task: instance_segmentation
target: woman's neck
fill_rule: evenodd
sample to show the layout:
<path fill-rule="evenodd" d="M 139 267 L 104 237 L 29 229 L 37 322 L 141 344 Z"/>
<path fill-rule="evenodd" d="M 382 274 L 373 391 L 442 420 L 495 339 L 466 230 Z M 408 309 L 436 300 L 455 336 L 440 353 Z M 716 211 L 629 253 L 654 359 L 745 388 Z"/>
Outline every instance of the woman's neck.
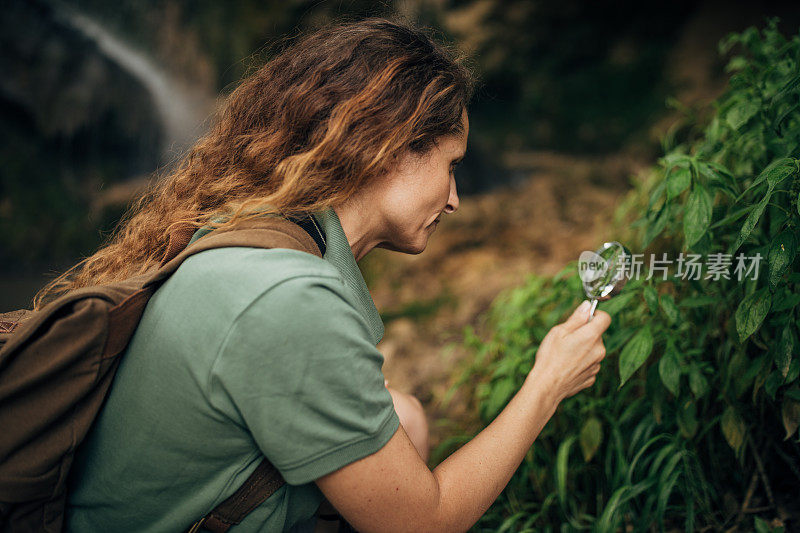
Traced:
<path fill-rule="evenodd" d="M 374 237 L 377 221 L 368 219 L 368 212 L 362 209 L 358 209 L 356 204 L 351 203 L 335 207 L 334 208 L 352 251 L 356 261 L 359 261 L 381 241 Z"/>

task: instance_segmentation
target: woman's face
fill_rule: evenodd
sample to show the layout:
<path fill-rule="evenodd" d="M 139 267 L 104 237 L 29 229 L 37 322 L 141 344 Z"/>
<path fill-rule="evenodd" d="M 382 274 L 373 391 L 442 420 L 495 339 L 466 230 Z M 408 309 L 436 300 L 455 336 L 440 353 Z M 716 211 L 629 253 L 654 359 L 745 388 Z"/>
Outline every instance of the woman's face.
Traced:
<path fill-rule="evenodd" d="M 377 247 L 413 254 L 421 253 L 426 247 L 428 238 L 436 228 L 442 214 L 455 212 L 459 205 L 454 174 L 455 167 L 465 155 L 469 125 L 468 117 L 465 111 L 462 116 L 463 134 L 442 137 L 427 153 L 421 154 L 408 153 L 398 161 L 397 169 L 382 180 L 379 203 L 383 217 L 383 240 Z"/>

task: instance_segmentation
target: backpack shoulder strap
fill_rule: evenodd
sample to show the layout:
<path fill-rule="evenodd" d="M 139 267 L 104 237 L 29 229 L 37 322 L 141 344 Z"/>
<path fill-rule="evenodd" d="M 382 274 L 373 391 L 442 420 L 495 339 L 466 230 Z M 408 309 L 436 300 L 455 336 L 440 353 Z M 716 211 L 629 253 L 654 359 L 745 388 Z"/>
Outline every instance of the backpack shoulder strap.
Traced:
<path fill-rule="evenodd" d="M 245 221 L 232 228 L 216 230 L 187 247 L 191 234 L 183 227 L 179 227 L 171 234 L 166 253 L 159 269 L 152 274 L 145 286 L 159 283 L 171 275 L 185 259 L 192 255 L 211 249 L 231 246 L 265 248 L 288 248 L 307 252 L 321 258 L 323 254 L 318 245 L 307 231 L 295 223 L 281 217 L 264 217 Z"/>
<path fill-rule="evenodd" d="M 278 471 L 265 457 L 255 470 L 235 493 L 218 505 L 208 514 L 193 524 L 188 531 L 192 533 L 205 530 L 215 533 L 225 533 L 233 525 L 239 524 L 244 517 L 264 501 L 286 482 Z"/>

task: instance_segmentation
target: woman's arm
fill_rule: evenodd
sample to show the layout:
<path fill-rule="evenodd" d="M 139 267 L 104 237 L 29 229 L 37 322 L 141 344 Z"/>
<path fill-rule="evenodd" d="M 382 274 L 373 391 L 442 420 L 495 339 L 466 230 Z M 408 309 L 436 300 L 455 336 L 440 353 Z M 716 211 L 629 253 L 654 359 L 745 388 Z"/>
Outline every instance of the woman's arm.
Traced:
<path fill-rule="evenodd" d="M 610 323 L 609 315 L 599 311 L 591 322 L 587 323 L 585 310 L 578 309 L 565 323 L 552 328 L 539 347 L 536 364 L 521 388 L 505 408 L 482 432 L 440 464 L 431 472 L 421 459 L 402 426 L 381 450 L 316 480 L 321 492 L 358 531 L 465 531 L 471 527 L 499 495 L 561 400 L 591 385 L 605 354 L 601 336 Z"/>
<path fill-rule="evenodd" d="M 386 388 L 390 393 L 401 425 L 423 461 L 427 463 L 429 456 L 429 435 L 426 415 L 420 401 L 413 395 L 401 392 L 388 386 L 388 381 L 385 381 Z M 326 498 L 320 505 L 316 514 L 325 518 L 319 518 L 313 533 L 336 533 L 339 528 L 339 522 L 333 516 L 339 516 L 338 512 Z"/>
<path fill-rule="evenodd" d="M 403 428 L 424 462 L 428 462 L 430 449 L 429 440 L 429 431 L 426 414 L 421 403 L 415 396 L 398 391 L 392 388 L 387 385 L 387 389 L 392 397 L 394 407 Z"/>

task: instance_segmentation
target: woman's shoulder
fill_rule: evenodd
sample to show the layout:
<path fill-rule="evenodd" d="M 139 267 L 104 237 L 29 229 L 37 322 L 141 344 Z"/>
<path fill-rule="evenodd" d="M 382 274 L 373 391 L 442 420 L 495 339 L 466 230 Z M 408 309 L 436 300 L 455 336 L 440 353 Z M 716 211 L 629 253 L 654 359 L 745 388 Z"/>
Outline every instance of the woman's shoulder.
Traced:
<path fill-rule="evenodd" d="M 287 279 L 297 277 L 341 278 L 341 274 L 333 264 L 315 255 L 298 250 L 281 248 L 267 249 L 243 247 L 228 247 L 204 251 L 187 259 L 178 272 L 185 278 L 194 278 L 200 280 L 205 284 L 226 284 L 232 280 L 241 285 L 250 282 L 262 286 L 266 283 L 279 283 Z"/>
<path fill-rule="evenodd" d="M 198 315 L 197 320 L 207 324 L 212 323 L 223 329 L 248 308 L 268 306 L 273 307 L 291 306 L 298 301 L 312 299 L 317 302 L 332 292 L 338 293 L 339 299 L 352 303 L 352 297 L 348 294 L 344 280 L 336 267 L 320 257 L 299 250 L 277 248 L 269 249 L 238 247 L 227 247 L 204 251 L 188 258 L 153 297 L 153 307 L 159 309 L 161 314 L 176 315 L 185 317 Z"/>

